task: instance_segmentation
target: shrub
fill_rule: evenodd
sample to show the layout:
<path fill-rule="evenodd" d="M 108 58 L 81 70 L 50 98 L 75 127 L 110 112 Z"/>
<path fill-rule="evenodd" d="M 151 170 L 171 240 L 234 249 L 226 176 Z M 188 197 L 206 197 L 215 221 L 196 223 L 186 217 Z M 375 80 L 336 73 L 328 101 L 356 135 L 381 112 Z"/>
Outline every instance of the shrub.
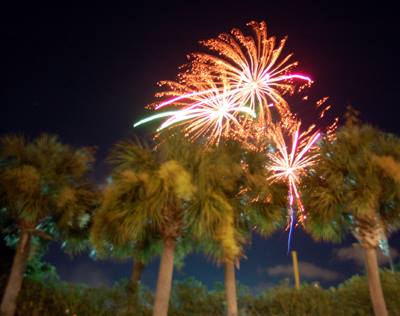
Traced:
<path fill-rule="evenodd" d="M 129 315 L 142 316 L 150 316 L 153 299 L 151 291 L 143 286 L 132 288 L 127 281 L 121 281 L 110 287 L 91 288 L 83 285 L 76 285 L 63 282 L 53 275 L 53 270 L 48 270 L 52 277 L 46 276 L 41 279 L 33 274 L 26 278 L 19 298 L 17 316 L 51 316 L 55 315 L 98 316 L 125 316 Z M 239 311 L 241 316 L 364 316 L 373 314 L 368 291 L 366 277 L 357 275 L 344 282 L 336 288 L 324 289 L 315 285 L 305 284 L 298 290 L 292 288 L 286 283 L 281 284 L 274 288 L 268 289 L 257 295 L 253 295 L 248 288 L 238 284 Z M 202 283 L 192 278 L 174 283 L 171 299 L 169 316 L 225 316 L 225 299 L 223 285 L 218 283 L 211 291 Z M 388 310 L 391 315 L 400 315 L 400 301 L 397 296 L 400 291 L 400 273 L 386 270 L 381 273 L 383 287 Z"/>

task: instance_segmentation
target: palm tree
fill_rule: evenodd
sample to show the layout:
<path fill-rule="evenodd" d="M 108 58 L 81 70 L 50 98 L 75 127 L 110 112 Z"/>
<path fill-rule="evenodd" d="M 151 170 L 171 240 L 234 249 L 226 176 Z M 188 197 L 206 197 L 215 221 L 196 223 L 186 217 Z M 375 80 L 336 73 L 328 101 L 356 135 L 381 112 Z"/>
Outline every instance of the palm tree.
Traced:
<path fill-rule="evenodd" d="M 201 241 L 200 248 L 218 264 L 223 264 L 225 272 L 224 276 L 227 307 L 227 316 L 238 316 L 235 273 L 235 269 L 244 253 L 244 246 L 249 243 L 253 230 L 267 235 L 279 227 L 284 217 L 282 211 L 285 204 L 285 199 L 281 199 L 267 182 L 266 156 L 262 153 L 252 152 L 233 142 L 225 142 L 203 154 L 201 162 L 195 173 L 197 188 L 193 205 L 197 210 L 193 219 L 194 224 L 191 228 L 195 237 Z"/>
<path fill-rule="evenodd" d="M 156 232 L 146 231 L 140 239 L 135 239 L 135 236 L 131 234 L 130 228 L 124 224 L 131 217 L 135 215 L 132 211 L 134 198 L 129 191 L 133 188 L 127 184 L 123 175 L 115 173 L 112 179 L 104 191 L 102 202 L 93 217 L 93 223 L 91 228 L 90 239 L 94 248 L 91 253 L 97 258 L 103 259 L 110 257 L 116 259 L 124 260 L 129 258 L 133 259 L 131 278 L 131 285 L 136 288 L 141 278 L 141 276 L 146 264 L 154 257 L 160 254 L 161 246 L 160 248 L 161 239 L 155 237 Z M 124 229 L 128 229 L 128 231 L 121 231 Z"/>
<path fill-rule="evenodd" d="M 400 201 L 400 186 L 392 167 L 388 166 L 388 161 L 399 163 L 400 159 L 400 139 L 393 135 L 386 133 L 367 125 L 360 125 L 351 115 L 346 125 L 338 131 L 336 139 L 332 141 L 325 139 L 320 143 L 321 151 L 319 163 L 315 167 L 305 185 L 306 194 L 305 199 L 309 213 L 306 228 L 316 240 L 340 241 L 349 230 L 355 236 L 364 251 L 370 294 L 374 312 L 378 316 L 388 315 L 381 286 L 376 253 L 380 240 L 385 239 L 388 232 L 399 227 L 400 223 L 399 209 Z"/>
<path fill-rule="evenodd" d="M 98 223 L 95 222 L 92 240 L 100 240 L 105 230 L 104 241 L 108 239 L 112 244 L 124 245 L 132 241 L 134 250 L 139 248 L 150 238 L 151 242 L 159 240 L 162 244 L 161 258 L 153 311 L 154 316 L 166 316 L 168 311 L 175 251 L 178 242 L 184 237 L 187 203 L 192 197 L 195 190 L 190 173 L 183 162 L 188 152 L 188 144 L 179 136 L 170 135 L 153 149 L 139 144 L 133 141 L 126 141 L 118 143 L 111 152 L 110 161 L 113 166 L 113 172 L 112 181 L 106 190 L 103 202 L 99 212 Z M 103 231 L 100 227 L 105 221 L 107 226 Z"/>
<path fill-rule="evenodd" d="M 107 196 L 100 207 L 94 215 L 90 238 L 92 246 L 91 256 L 97 259 L 102 259 L 111 258 L 121 260 L 132 259 L 132 267 L 130 279 L 131 289 L 136 290 L 141 280 L 142 274 L 148 263 L 154 258 L 161 255 L 162 247 L 162 239 L 159 233 L 150 230 L 144 233 L 142 239 L 134 239 L 129 232 L 122 232 L 122 228 L 127 228 L 122 224 L 132 216 L 130 201 L 121 202 L 126 196 L 111 189 L 120 186 L 124 186 L 124 182 L 120 183 L 116 183 L 118 180 L 107 186 L 106 193 Z M 174 263 L 177 268 L 183 267 L 183 259 L 192 249 L 190 242 L 187 240 L 180 239 L 174 257 Z M 119 212 L 119 216 L 115 216 L 114 212 Z M 111 198 L 109 194 L 113 195 Z"/>
<path fill-rule="evenodd" d="M 235 219 L 235 210 L 230 199 L 239 189 L 239 185 L 242 175 L 242 169 L 240 164 L 239 147 L 235 146 L 231 143 L 223 143 L 218 146 L 203 152 L 200 162 L 194 171 L 197 188 L 191 208 L 194 215 L 192 219 L 191 231 L 195 239 L 200 241 L 200 249 L 217 262 L 224 265 L 225 273 L 225 291 L 227 306 L 227 315 L 237 315 L 237 310 L 236 288 L 234 263 L 240 255 L 243 241 L 241 234 L 236 230 Z"/>
<path fill-rule="evenodd" d="M 11 316 L 15 314 L 17 297 L 21 287 L 26 264 L 30 254 L 31 242 L 33 238 L 49 239 L 66 236 L 73 231 L 83 228 L 87 225 L 96 195 L 88 183 L 86 177 L 94 160 L 91 148 L 83 148 L 75 149 L 59 142 L 56 136 L 42 135 L 29 144 L 24 137 L 11 135 L 0 138 L 0 181 L 1 199 L 3 211 L 2 215 L 14 223 L 18 239 L 13 263 L 2 301 L 0 311 L 2 315 Z"/>

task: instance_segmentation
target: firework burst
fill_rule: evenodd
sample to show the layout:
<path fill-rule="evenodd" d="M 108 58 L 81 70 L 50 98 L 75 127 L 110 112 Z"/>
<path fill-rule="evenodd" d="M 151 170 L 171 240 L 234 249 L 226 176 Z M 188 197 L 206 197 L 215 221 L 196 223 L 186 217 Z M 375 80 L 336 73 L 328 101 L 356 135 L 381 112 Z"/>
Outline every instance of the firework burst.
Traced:
<path fill-rule="evenodd" d="M 228 81 L 235 99 L 239 103 L 247 106 L 256 112 L 261 121 L 269 124 L 273 120 L 271 108 L 275 108 L 279 115 L 278 119 L 287 116 L 290 111 L 288 104 L 283 96 L 288 93 L 294 94 L 297 82 L 301 82 L 300 88 L 313 83 L 308 76 L 291 72 L 299 63 L 290 61 L 292 54 L 281 58 L 281 54 L 286 42 L 286 37 L 277 44 L 275 37 L 268 37 L 266 23 L 251 22 L 247 24 L 253 31 L 254 36 L 246 36 L 238 29 L 233 29 L 230 34 L 222 33 L 216 38 L 199 42 L 211 52 L 190 54 L 191 61 L 186 67 L 186 71 L 180 74 L 180 81 L 190 83 L 198 80 L 202 81 L 204 74 L 210 75 L 218 82 L 222 77 Z M 160 108 L 171 103 L 171 99 L 159 104 L 156 108 Z M 181 98 L 186 97 L 182 94 Z"/>
<path fill-rule="evenodd" d="M 306 131 L 300 134 L 300 123 L 292 135 L 291 146 L 287 145 L 284 134 L 281 127 L 277 127 L 271 128 L 270 135 L 276 147 L 276 151 L 271 151 L 268 155 L 271 162 L 269 169 L 274 173 L 268 178 L 273 181 L 283 181 L 287 183 L 288 187 L 288 205 L 289 217 L 287 230 L 289 230 L 288 249 L 290 248 L 292 232 L 295 222 L 303 223 L 306 218 L 305 212 L 298 186 L 301 182 L 301 178 L 305 173 L 307 169 L 315 163 L 318 155 L 316 143 L 320 136 L 320 132 L 313 132 L 314 126 L 312 126 Z M 297 211 L 297 216 L 295 216 L 295 208 Z"/>
<path fill-rule="evenodd" d="M 174 82 L 164 82 L 175 91 L 176 97 L 172 98 L 174 105 L 179 107 L 177 110 L 158 113 L 142 120 L 136 123 L 135 127 L 144 123 L 157 119 L 167 117 L 158 129 L 159 131 L 172 126 L 178 126 L 182 125 L 185 132 L 192 138 L 205 137 L 207 143 L 218 143 L 221 137 L 228 137 L 233 130 L 237 133 L 243 133 L 242 118 L 248 116 L 255 118 L 256 114 L 251 108 L 244 106 L 240 103 L 232 92 L 227 81 L 223 81 L 221 88 L 212 80 L 203 78 L 203 82 L 197 82 L 193 83 L 189 86 Z M 182 91 L 187 91 L 189 88 L 193 89 L 191 93 L 186 94 Z"/>

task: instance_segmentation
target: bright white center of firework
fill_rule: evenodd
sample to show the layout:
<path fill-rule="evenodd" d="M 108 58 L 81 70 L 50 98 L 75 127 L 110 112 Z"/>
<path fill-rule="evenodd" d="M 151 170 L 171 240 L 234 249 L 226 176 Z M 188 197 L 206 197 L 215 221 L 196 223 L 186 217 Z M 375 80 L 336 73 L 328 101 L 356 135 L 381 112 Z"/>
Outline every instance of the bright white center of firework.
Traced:
<path fill-rule="evenodd" d="M 252 81 L 250 84 L 251 88 L 254 90 L 258 89 L 258 82 L 256 81 Z"/>
<path fill-rule="evenodd" d="M 218 111 L 217 111 L 214 113 L 214 117 L 218 117 L 220 118 L 225 116 L 227 112 L 228 108 L 229 107 L 227 103 L 224 103 L 223 105 L 219 107 Z"/>
<path fill-rule="evenodd" d="M 259 91 L 262 84 L 257 80 L 253 79 L 247 83 L 247 88 L 249 93 L 254 94 L 258 94 Z"/>
<path fill-rule="evenodd" d="M 293 175 L 295 170 L 293 170 L 295 169 L 291 167 L 287 167 L 285 171 L 285 174 L 288 175 Z"/>

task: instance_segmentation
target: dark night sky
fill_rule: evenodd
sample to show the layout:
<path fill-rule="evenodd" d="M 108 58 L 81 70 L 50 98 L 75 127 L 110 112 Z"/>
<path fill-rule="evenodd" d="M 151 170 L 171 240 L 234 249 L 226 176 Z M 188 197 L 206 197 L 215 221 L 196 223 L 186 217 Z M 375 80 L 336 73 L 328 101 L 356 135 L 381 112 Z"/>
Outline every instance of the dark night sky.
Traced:
<path fill-rule="evenodd" d="M 310 2 L 256 1 L 249 0 L 237 2 L 203 1 L 175 3 L 168 1 L 159 4 L 150 1 L 130 6 L 41 7 L 37 4 L 1 9 L 1 100 L 0 133 L 21 132 L 32 137 L 43 131 L 60 135 L 63 141 L 77 146 L 98 145 L 96 180 L 101 184 L 108 173 L 104 159 L 110 145 L 133 134 L 132 122 L 145 114 L 143 107 L 152 101 L 158 79 L 174 79 L 178 66 L 184 63 L 186 54 L 199 48 L 196 41 L 211 37 L 235 27 L 245 30 L 245 23 L 251 20 L 267 20 L 270 35 L 281 37 L 289 35 L 285 53 L 293 51 L 302 71 L 312 75 L 315 82 L 312 92 L 318 97 L 329 95 L 334 114 L 340 116 L 348 102 L 361 111 L 364 120 L 385 130 L 399 134 L 397 99 L 399 64 L 395 59 L 398 55 L 398 25 L 397 10 L 381 0 L 370 5 L 348 1 L 341 4 L 336 1 L 324 6 Z M 354 261 L 340 261 L 354 241 L 350 237 L 343 245 L 315 244 L 298 229 L 295 234 L 294 248 L 299 250 L 299 260 L 310 264 L 303 264 L 303 276 L 309 275 L 308 281 L 318 280 L 325 285 L 335 284 L 352 274 L 363 271 Z M 266 241 L 256 237 L 237 275 L 239 280 L 254 288 L 269 286 L 285 276 L 273 274 L 285 271 L 285 265 L 291 264 L 286 252 L 286 232 L 279 232 Z M 92 284 L 109 283 L 130 274 L 130 263 L 93 262 L 84 255 L 71 259 L 60 252 L 59 245 L 54 244 L 46 258 L 54 264 L 64 279 Z M 222 271 L 200 256 L 194 255 L 187 258 L 185 269 L 175 275 L 180 278 L 192 275 L 209 285 L 224 278 Z M 155 284 L 158 262 L 154 261 L 144 274 L 143 282 L 151 286 Z M 400 236 L 396 235 L 390 240 L 393 247 L 400 251 Z"/>

